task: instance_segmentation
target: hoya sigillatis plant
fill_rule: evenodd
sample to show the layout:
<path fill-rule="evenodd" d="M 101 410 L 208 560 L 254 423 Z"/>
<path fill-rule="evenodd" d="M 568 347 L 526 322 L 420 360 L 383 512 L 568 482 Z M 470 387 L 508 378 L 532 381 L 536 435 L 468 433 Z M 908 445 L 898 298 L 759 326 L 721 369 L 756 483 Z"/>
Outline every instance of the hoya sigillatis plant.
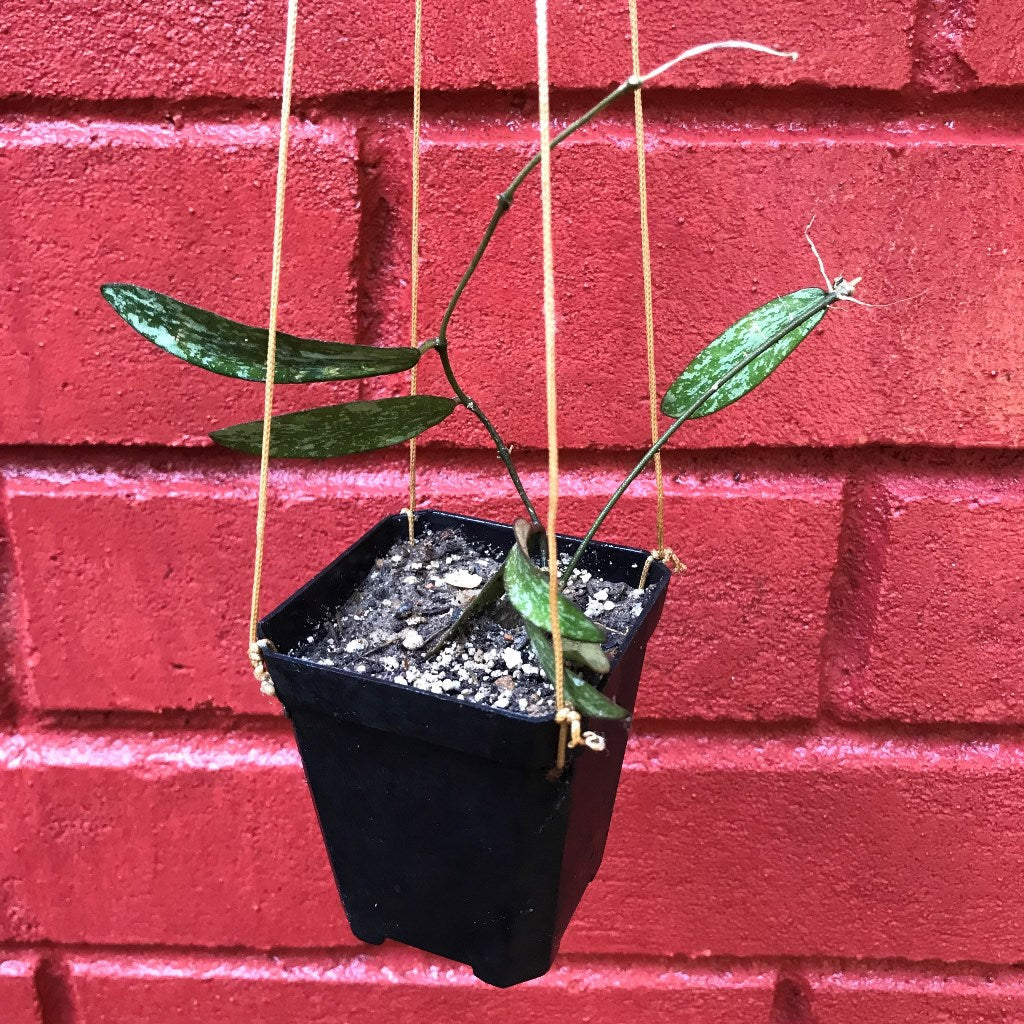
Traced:
<path fill-rule="evenodd" d="M 511 451 L 488 416 L 456 376 L 450 352 L 449 328 L 456 308 L 502 218 L 509 212 L 519 187 L 541 161 L 537 153 L 499 195 L 487 227 L 444 312 L 437 334 L 415 347 L 372 347 L 301 338 L 278 332 L 275 383 L 297 384 L 358 379 L 408 371 L 424 358 L 438 358 L 452 395 L 414 395 L 338 404 L 273 417 L 270 455 L 279 458 L 329 458 L 380 450 L 418 437 L 461 407 L 475 415 L 486 428 L 525 508 L 526 517 L 516 523 L 516 540 L 499 572 L 489 579 L 455 622 L 427 640 L 428 655 L 450 642 L 481 609 L 505 595 L 519 614 L 545 676 L 554 677 L 548 573 L 535 561 L 533 540 L 542 532 L 538 515 L 517 471 Z M 726 408 L 761 384 L 820 322 L 834 303 L 851 298 L 857 280 L 825 279 L 826 288 L 808 287 L 769 301 L 722 332 L 687 365 L 664 394 L 660 407 L 669 424 L 616 489 L 575 551 L 561 578 L 563 588 L 590 542 L 625 491 L 687 420 L 705 417 Z M 208 371 L 257 383 L 266 379 L 268 330 L 239 323 L 135 284 L 105 284 L 101 294 L 130 326 L 167 352 Z M 609 671 L 605 630 L 562 595 L 557 606 L 565 660 L 599 676 Z M 644 76 L 631 76 L 550 141 L 552 150 L 620 98 L 631 93 L 682 60 L 721 47 L 745 48 L 781 57 L 796 57 L 755 44 L 730 42 L 696 46 Z M 570 668 L 565 672 L 566 694 L 578 711 L 593 717 L 620 718 L 627 713 Z M 210 437 L 220 445 L 249 454 L 260 454 L 263 440 L 262 420 L 217 429 Z"/>

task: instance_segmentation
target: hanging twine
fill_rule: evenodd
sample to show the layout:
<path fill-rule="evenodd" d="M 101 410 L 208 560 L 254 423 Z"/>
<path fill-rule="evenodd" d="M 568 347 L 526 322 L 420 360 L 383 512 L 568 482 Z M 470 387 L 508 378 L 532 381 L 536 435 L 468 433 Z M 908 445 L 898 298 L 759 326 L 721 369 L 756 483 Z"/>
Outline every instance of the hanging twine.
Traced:
<path fill-rule="evenodd" d="M 413 105 L 411 170 L 412 190 L 410 295 L 410 346 L 416 348 L 419 342 L 418 336 L 420 205 L 421 94 L 422 64 L 422 0 L 415 0 L 414 31 Z M 409 442 L 408 506 L 405 510 L 408 520 L 408 540 L 411 545 L 415 539 L 415 530 L 417 442 L 414 436 Z M 418 367 L 414 365 L 410 371 L 410 395 L 416 396 L 418 388 Z"/>
<path fill-rule="evenodd" d="M 264 557 L 267 510 L 267 497 L 274 385 L 276 369 L 276 349 L 288 156 L 289 121 L 291 107 L 298 0 L 288 0 L 285 58 L 284 62 L 276 187 L 267 351 L 261 453 L 256 528 L 256 541 L 250 611 L 248 656 L 263 693 L 269 696 L 274 696 L 274 689 L 263 659 L 263 652 L 271 647 L 269 641 L 257 641 L 257 630 Z"/>
<path fill-rule="evenodd" d="M 555 667 L 554 683 L 556 710 L 555 720 L 560 726 L 555 772 L 561 773 L 565 765 L 567 748 L 583 745 L 596 749 L 603 749 L 605 741 L 594 733 L 582 734 L 581 715 L 566 702 L 564 684 L 565 669 L 558 606 L 560 594 L 556 528 L 559 495 L 556 360 L 556 316 L 554 283 L 551 187 L 550 118 L 548 66 L 547 0 L 536 0 L 537 47 L 539 112 L 543 267 L 543 306 L 544 322 L 549 494 L 546 532 L 549 579 L 549 603 Z"/>
<path fill-rule="evenodd" d="M 651 250 L 649 224 L 644 119 L 641 87 L 633 90 L 635 135 L 637 159 L 643 290 L 650 430 L 652 446 L 658 439 L 658 392 L 656 372 Z M 661 453 L 657 451 L 653 460 L 656 488 L 656 544 L 642 570 L 638 586 L 641 591 L 646 587 L 649 572 L 654 560 L 660 560 L 666 563 L 672 571 L 680 571 L 686 568 L 673 551 L 665 545 L 665 507 L 663 473 Z M 638 0 L 629 0 L 630 35 L 633 77 L 640 79 L 640 62 Z"/>

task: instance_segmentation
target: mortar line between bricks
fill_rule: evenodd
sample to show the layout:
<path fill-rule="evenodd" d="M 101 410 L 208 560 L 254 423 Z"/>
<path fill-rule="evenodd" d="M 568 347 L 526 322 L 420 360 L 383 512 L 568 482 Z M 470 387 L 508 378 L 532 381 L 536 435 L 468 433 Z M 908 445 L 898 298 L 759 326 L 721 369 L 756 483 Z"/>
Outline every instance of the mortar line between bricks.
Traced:
<path fill-rule="evenodd" d="M 771 722 L 641 718 L 634 726 L 627 751 L 626 770 L 654 771 L 667 764 L 711 763 L 716 756 L 723 765 L 743 766 L 751 761 L 780 770 L 889 762 L 907 769 L 929 771 L 938 766 L 1024 769 L 1024 724 L 942 723 L 907 724 L 881 720 L 868 723 Z M 29 766 L 89 766 L 116 769 L 147 766 L 186 771 L 218 770 L 226 767 L 251 768 L 293 767 L 299 764 L 286 718 L 280 715 L 206 718 L 200 713 L 42 711 L 0 734 L 0 771 Z"/>
<path fill-rule="evenodd" d="M 603 953 L 573 952 L 560 954 L 554 968 L 566 967 L 578 970 L 614 969 L 652 973 L 697 971 L 726 974 L 737 971 L 752 974 L 789 970 L 810 974 L 843 973 L 854 975 L 875 974 L 928 981 L 938 977 L 960 980 L 988 980 L 993 974 L 1008 978 L 1024 979 L 1024 964 L 967 960 L 849 957 L 827 955 L 729 954 L 694 955 L 681 954 Z M 300 965 L 340 968 L 357 964 L 361 966 L 450 962 L 395 944 L 383 948 L 352 945 L 253 948 L 239 945 L 123 944 L 64 943 L 39 940 L 0 942 L 0 957 L 38 956 L 61 969 L 69 959 L 101 961 L 117 960 L 208 961 L 262 961 L 277 968 L 276 960 L 289 959 L 288 969 Z"/>
<path fill-rule="evenodd" d="M 968 93 L 929 93 L 916 86 L 898 92 L 804 87 L 768 89 L 753 87 L 700 91 L 671 89 L 650 91 L 644 112 L 654 135 L 669 129 L 683 136 L 693 132 L 721 131 L 724 138 L 746 141 L 751 131 L 806 140 L 811 126 L 828 127 L 808 141 L 826 141 L 844 137 L 892 143 L 894 138 L 939 136 L 944 141 L 1014 142 L 1024 134 L 1024 86 L 979 88 Z M 213 97 L 182 99 L 66 101 L 23 97 L 0 99 L 0 131 L 15 131 L 27 122 L 40 125 L 91 125 L 173 132 L 175 126 L 203 125 L 205 132 L 249 126 L 269 139 L 266 117 L 277 110 L 271 99 L 227 99 Z M 525 144 L 532 139 L 533 94 L 520 90 L 468 90 L 430 93 L 424 96 L 424 125 L 427 136 L 439 129 L 473 131 L 484 141 L 506 141 L 521 129 Z M 386 94 L 348 93 L 299 101 L 295 111 L 303 132 L 326 131 L 336 121 L 346 124 L 377 124 L 388 122 L 407 127 L 410 105 L 407 93 Z M 595 90 L 567 90 L 555 94 L 553 107 L 558 123 L 587 108 L 604 94 Z M 629 109 L 610 109 L 598 122 L 629 134 L 631 121 Z M 898 134 L 883 127 L 898 122 Z"/>
<path fill-rule="evenodd" d="M 669 448 L 664 452 L 667 474 L 771 475 L 815 478 L 837 482 L 863 468 L 888 476 L 1014 481 L 1024 469 L 1024 449 L 877 444 L 845 447 L 785 446 L 750 446 L 710 448 Z M 206 479 L 215 484 L 249 486 L 257 471 L 252 461 L 214 447 L 119 446 L 120 445 L 0 445 L 0 478 L 48 479 L 55 483 L 95 480 L 101 484 L 104 476 L 123 477 L 127 483 L 152 477 Z M 280 479 L 362 480 L 407 471 L 401 452 L 387 456 L 359 456 L 318 467 L 313 473 L 278 463 L 275 471 Z M 455 460 L 463 471 L 501 479 L 502 472 L 489 449 L 426 444 L 421 448 L 424 471 L 447 471 Z M 565 449 L 566 473 L 599 475 L 603 472 L 624 472 L 635 462 L 636 450 L 632 448 Z M 517 447 L 517 457 L 527 473 L 542 473 L 543 450 Z"/>

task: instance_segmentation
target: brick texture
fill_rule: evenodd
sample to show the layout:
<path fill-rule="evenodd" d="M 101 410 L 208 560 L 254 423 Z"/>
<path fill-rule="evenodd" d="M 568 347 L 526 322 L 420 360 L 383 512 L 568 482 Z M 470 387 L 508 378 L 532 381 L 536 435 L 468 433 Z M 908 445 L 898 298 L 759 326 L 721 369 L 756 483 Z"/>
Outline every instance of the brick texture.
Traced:
<path fill-rule="evenodd" d="M 965 974 L 955 970 L 939 975 L 923 975 L 905 971 L 854 971 L 811 977 L 813 1007 L 818 1020 L 832 1024 L 860 1024 L 869 1020 L 878 1024 L 933 1024 L 937 1021 L 969 1021 L 973 1024 L 1000 1024 L 1020 1018 L 1024 1010 L 1024 979 L 1019 971 L 993 971 L 982 976 Z"/>
<path fill-rule="evenodd" d="M 837 713 L 854 718 L 885 718 L 908 721 L 1018 723 L 1024 720 L 1024 696 L 1015 652 L 1024 640 L 1020 600 L 1024 579 L 1024 562 L 1020 541 L 1024 527 L 1024 494 L 1016 483 L 994 488 L 991 483 L 973 481 L 895 480 L 881 494 L 881 517 L 866 529 L 876 534 L 875 546 L 860 563 L 872 585 L 851 598 L 851 613 L 861 620 L 845 622 L 847 642 L 828 659 Z"/>
<path fill-rule="evenodd" d="M 36 966 L 34 958 L 25 959 L 12 955 L 8 956 L 0 949 L 0 1020 L 5 1024 L 40 1024 L 41 1018 L 35 989 L 34 976 Z"/>
<path fill-rule="evenodd" d="M 1019 751 L 993 745 L 981 748 L 860 743 L 841 736 L 804 742 L 738 741 L 639 744 L 626 771 L 600 882 L 589 890 L 572 933 L 574 947 L 611 953 L 626 951 L 789 955 L 997 961 L 1021 939 L 1017 899 L 1005 887 L 1016 871 L 1018 831 L 1012 780 L 1020 773 Z M 647 851 L 642 879 L 636 877 L 636 851 Z M 616 911 L 629 901 L 628 918 Z"/>
<path fill-rule="evenodd" d="M 912 444 L 1020 447 L 1024 429 L 1014 370 L 1023 353 L 1013 317 L 986 299 L 993 285 L 1021 274 L 1015 215 L 991 212 L 1024 173 L 1019 146 L 893 141 L 751 141 L 740 145 L 654 133 L 650 161 L 661 390 L 704 344 L 740 316 L 773 295 L 821 282 L 800 231 L 813 213 L 831 273 L 864 274 L 863 295 L 872 301 L 911 300 L 882 310 L 840 306 L 755 397 L 685 429 L 674 444 L 691 446 Z M 6 394 L 0 437 L 9 442 L 203 444 L 208 430 L 259 415 L 259 393 L 252 385 L 214 378 L 163 355 L 126 329 L 97 294 L 96 284 L 109 279 L 134 279 L 244 319 L 264 318 L 271 158 L 268 143 L 239 146 L 226 130 L 217 145 L 191 131 L 128 132 L 107 125 L 70 139 L 20 132 L 3 151 L 17 188 L 7 193 L 12 242 L 0 270 L 17 290 L 3 322 L 13 341 L 2 357 L 16 386 Z M 567 146 L 556 163 L 558 208 L 573 215 L 556 234 L 559 274 L 562 444 L 574 448 L 642 446 L 648 435 L 635 217 L 635 170 L 629 141 L 611 149 L 592 135 Z M 538 262 L 534 179 L 528 180 L 452 321 L 452 358 L 461 379 L 509 439 L 522 447 L 543 447 L 543 380 L 535 368 L 541 345 Z M 351 130 L 333 127 L 311 130 L 296 151 L 282 325 L 349 342 L 358 323 L 357 176 Z M 433 330 L 493 208 L 494 195 L 528 158 L 527 132 L 488 131 L 483 138 L 462 134 L 429 142 L 424 163 L 424 333 Z M 407 246 L 389 195 L 365 244 L 387 263 L 374 277 L 395 301 L 366 323 L 376 342 L 405 342 Z M 458 416 L 424 439 L 476 447 L 488 443 L 480 425 Z M 284 388 L 281 410 L 337 399 L 338 387 Z M 421 373 L 424 390 L 448 393 L 437 359 L 427 357 Z M 365 383 L 366 394 L 395 394 L 408 388 L 404 375 Z M 405 168 L 403 152 L 383 147 L 391 166 Z M 942 303 L 920 296 L 924 288 L 942 289 Z M 136 387 L 124 388 L 125 363 L 131 364 Z M 599 172 L 583 199 L 576 184 Z M 973 243 L 982 223 L 992 244 Z M 725 231 L 715 220 L 724 208 L 731 212 Z M 892 236 L 892 246 L 879 253 L 878 236 Z M 112 226 L 96 238 L 96 218 Z M 622 360 L 638 368 L 623 376 Z"/>
<path fill-rule="evenodd" d="M 642 64 L 649 69 L 696 42 L 738 36 L 801 51 L 798 63 L 732 52 L 679 66 L 645 90 L 658 375 L 661 392 L 706 342 L 764 300 L 822 281 L 802 231 L 810 220 L 829 275 L 864 276 L 856 294 L 875 308 L 840 303 L 762 389 L 730 409 L 681 429 L 665 454 L 666 540 L 684 560 L 649 651 L 605 860 L 547 977 L 503 993 L 485 988 L 464 968 L 394 944 L 362 946 L 346 926 L 296 749 L 278 704 L 260 695 L 245 658 L 256 461 L 211 446 L 209 430 L 260 416 L 261 387 L 206 374 L 163 355 L 123 325 L 98 294 L 103 281 L 134 281 L 252 324 L 266 321 L 285 4 L 5 0 L 0 11 L 0 441 L 0 1024 L 482 1021 L 721 1024 L 1000 1024 L 1024 1019 L 1024 742 L 1020 651 L 1024 638 L 1024 403 L 1019 293 L 1024 264 L 1021 10 L 989 0 L 874 0 L 841 13 L 808 0 L 756 5 L 720 0 L 641 2 Z M 411 5 L 302 0 L 279 324 L 291 333 L 364 344 L 407 345 L 409 316 Z M 562 530 L 582 533 L 649 440 L 633 119 L 628 98 L 559 148 L 554 161 Z M 502 190 L 537 148 L 533 4 L 426 3 L 420 325 L 431 336 Z M 508 440 L 542 514 L 547 492 L 537 175 L 523 184 L 450 323 L 455 372 Z M 273 465 L 263 607 L 269 609 L 407 498 L 404 450 L 343 461 Z M 552 109 L 562 125 L 592 105 L 630 67 L 626 3 L 550 1 Z M 429 507 L 509 521 L 520 507 L 479 423 L 462 408 L 420 443 L 419 501 Z M 647 549 L 655 544 L 653 479 L 645 473 L 611 516 L 601 537 Z M 406 393 L 408 376 L 277 391 L 275 410 Z M 421 391 L 448 393 L 434 353 L 420 368 Z"/>
<path fill-rule="evenodd" d="M 578 1014 L 597 1024 L 614 1024 L 639 1012 L 649 1021 L 691 1024 L 753 1024 L 765 1020 L 771 1004 L 771 974 L 753 971 L 717 972 L 697 967 L 665 972 L 639 968 L 563 966 L 541 981 L 503 992 L 486 989 L 464 969 L 438 970 L 430 961 L 396 949 L 390 957 L 328 963 L 297 959 L 222 961 L 207 957 L 180 961 L 119 959 L 98 963 L 76 958 L 72 963 L 73 990 L 85 1024 L 119 1021 L 143 1014 L 172 1019 L 178 1008 L 186 1004 L 229 1024 L 258 1017 L 269 1024 L 301 1018 L 314 1022 L 364 1022 L 471 1017 L 486 1024 L 507 1020 L 510 1013 L 526 1024 L 567 1020 Z"/>
<path fill-rule="evenodd" d="M 274 142 L 262 121 L 242 129 L 176 130 L 169 124 L 128 128 L 108 123 L 84 126 L 33 124 L 0 134 L 0 171 L 8 185 L 0 199 L 4 244 L 0 261 L 0 285 L 7 296 L 0 317 L 5 343 L 0 353 L 0 366 L 9 385 L 0 398 L 0 442 L 196 444 L 213 428 L 259 417 L 262 401 L 258 386 L 221 378 L 168 357 L 125 326 L 98 293 L 101 282 L 130 280 L 250 323 L 265 319 L 273 197 Z M 354 246 L 357 235 L 355 145 L 352 132 L 340 127 L 318 135 L 316 145 L 298 135 L 289 184 L 288 262 L 282 286 L 285 296 L 303 294 L 301 307 L 286 297 L 281 314 L 282 328 L 352 342 L 355 316 Z M 309 397 L 284 387 L 281 408 Z M 339 392 L 320 388 L 320 401 Z"/>
<path fill-rule="evenodd" d="M 967 70 L 980 85 L 1001 86 L 1020 84 L 1024 79 L 1024 47 L 1021 42 L 1024 25 L 1024 14 L 1018 6 L 997 3 L 992 0 L 978 0 L 973 9 L 973 14 L 959 38 L 961 58 Z"/>
<path fill-rule="evenodd" d="M 811 216 L 830 274 L 865 275 L 859 294 L 873 302 L 908 299 L 897 306 L 871 310 L 840 304 L 758 393 L 715 416 L 685 426 L 673 444 L 689 446 L 891 444 L 1020 447 L 1024 429 L 1015 370 L 1021 346 L 1014 318 L 987 298 L 1000 281 L 1016 280 L 1021 268 L 1020 223 L 998 200 L 1024 173 L 1019 146 L 897 139 L 758 137 L 742 140 L 679 135 L 670 127 L 653 135 L 648 159 L 659 372 L 662 390 L 707 342 L 752 308 L 779 294 L 822 282 L 801 232 Z M 632 130 L 622 129 L 613 148 L 593 137 L 568 141 L 554 161 L 559 314 L 561 442 L 568 447 L 640 446 L 648 439 L 638 247 Z M 461 378 L 473 382 L 472 394 L 517 444 L 544 447 L 543 376 L 521 369 L 538 365 L 542 336 L 535 180 L 527 180 L 451 321 L 452 359 Z M 433 330 L 494 206 L 494 196 L 529 158 L 529 145 L 496 147 L 505 132 L 484 142 L 461 133 L 436 138 L 425 155 L 424 331 Z M 456 444 L 485 444 L 483 433 L 452 421 L 429 435 Z M 432 363 L 424 363 L 423 388 L 443 386 Z M 943 293 L 941 303 L 920 295 L 931 286 Z M 983 229 L 992 244 L 978 245 L 972 238 Z"/>
<path fill-rule="evenodd" d="M 128 12 L 106 0 L 76 0 L 62 8 L 60 19 L 42 17 L 33 0 L 13 0 L 5 9 L 6 36 L 13 59 L 3 70 L 0 85 L 4 93 L 93 98 L 267 96 L 278 91 L 284 9 L 234 1 L 198 9 L 177 0 L 171 4 L 139 3 Z M 698 68 L 675 71 L 669 84 L 707 87 L 724 84 L 815 82 L 831 86 L 899 87 L 909 80 L 911 56 L 908 40 L 914 6 L 907 0 L 875 0 L 838 22 L 810 0 L 792 0 L 770 12 L 734 2 L 703 0 L 682 17 L 674 3 L 658 0 L 644 8 L 646 71 L 693 44 L 716 38 L 749 38 L 803 52 L 805 60 L 798 66 L 747 56 L 729 62 L 714 57 Z M 406 89 L 411 79 L 411 14 L 402 4 L 361 2 L 347 5 L 341 18 L 336 4 L 320 0 L 303 6 L 298 42 L 297 89 L 304 95 Z M 535 81 L 533 6 L 524 0 L 503 7 L 500 19 L 485 6 L 464 2 L 436 4 L 424 11 L 425 87 L 432 89 L 521 88 Z M 582 6 L 561 0 L 551 4 L 552 78 L 554 85 L 573 88 L 602 87 L 622 80 L 630 71 L 626 7 L 608 0 Z M 833 43 L 826 55 L 819 44 L 826 33 Z"/>
<path fill-rule="evenodd" d="M 806 742 L 640 738 L 630 750 L 604 865 L 566 936 L 565 952 L 662 956 L 819 956 L 1015 962 L 1024 931 L 1012 882 L 1022 868 L 1020 789 L 1024 752 L 1000 744 L 928 746 L 860 743 L 849 738 L 828 736 Z M 316 831 L 295 753 L 288 739 L 255 741 L 245 733 L 220 739 L 200 734 L 169 737 L 71 735 L 59 742 L 36 742 L 8 755 L 5 772 L 25 781 L 35 803 L 24 820 L 32 869 L 22 884 L 41 933 L 61 943 L 122 943 L 264 948 L 351 944 Z M 636 850 L 644 850 L 644 871 L 636 871 Z"/>
<path fill-rule="evenodd" d="M 135 482 L 112 474 L 101 482 L 58 484 L 55 476 L 13 479 L 8 484 L 11 526 L 24 579 L 24 601 L 33 691 L 41 709 L 145 710 L 215 708 L 265 714 L 272 708 L 254 686 L 244 654 L 254 503 L 252 478 L 226 478 L 218 486 L 192 477 Z M 831 567 L 837 541 L 839 506 L 836 488 L 808 481 L 765 494 L 762 482 L 701 485 L 691 479 L 672 485 L 668 533 L 692 566 L 686 587 L 675 587 L 663 621 L 667 642 L 653 645 L 639 714 L 663 717 L 810 718 L 816 714 L 820 647 Z M 287 498 L 272 507 L 265 608 L 272 607 L 381 517 L 402 507 L 404 479 L 398 473 L 359 478 L 339 476 L 306 481 L 300 493 L 282 482 Z M 511 499 L 489 499 L 480 495 L 509 488 L 492 473 L 462 477 L 454 490 L 441 472 L 424 474 L 423 493 L 448 510 L 509 519 L 517 513 Z M 592 477 L 569 476 L 565 483 L 565 527 L 584 531 L 623 472 Z M 625 499 L 606 533 L 608 540 L 632 543 L 652 534 L 650 486 Z M 764 575 L 766 551 L 787 562 L 787 573 Z M 295 537 L 301 537 L 302 559 L 295 560 Z"/>

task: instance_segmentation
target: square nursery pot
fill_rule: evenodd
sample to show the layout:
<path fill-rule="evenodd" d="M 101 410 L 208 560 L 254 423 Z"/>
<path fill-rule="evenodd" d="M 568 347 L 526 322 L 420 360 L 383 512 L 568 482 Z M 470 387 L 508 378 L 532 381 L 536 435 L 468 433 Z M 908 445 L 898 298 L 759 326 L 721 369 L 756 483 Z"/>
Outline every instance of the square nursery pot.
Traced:
<path fill-rule="evenodd" d="M 373 944 L 388 938 L 470 965 L 479 979 L 502 988 L 542 975 L 550 968 L 568 921 L 601 863 L 628 735 L 629 720 L 584 722 L 606 737 L 606 751 L 573 748 L 562 776 L 552 778 L 559 732 L 553 720 L 477 705 L 382 679 L 311 663 L 287 654 L 347 598 L 408 527 L 404 514 L 389 516 L 260 623 L 260 633 L 278 648 L 265 658 L 279 698 L 291 720 L 339 892 L 354 935 Z M 603 691 L 632 713 L 646 648 L 663 608 L 669 571 L 659 562 L 652 564 L 646 602 L 615 657 Z M 515 542 L 510 526 L 428 510 L 417 515 L 416 530 L 454 528 L 473 541 L 506 550 Z M 612 582 L 636 584 L 646 551 L 594 542 L 581 564 Z M 579 541 L 559 536 L 560 551 L 571 552 Z"/>

